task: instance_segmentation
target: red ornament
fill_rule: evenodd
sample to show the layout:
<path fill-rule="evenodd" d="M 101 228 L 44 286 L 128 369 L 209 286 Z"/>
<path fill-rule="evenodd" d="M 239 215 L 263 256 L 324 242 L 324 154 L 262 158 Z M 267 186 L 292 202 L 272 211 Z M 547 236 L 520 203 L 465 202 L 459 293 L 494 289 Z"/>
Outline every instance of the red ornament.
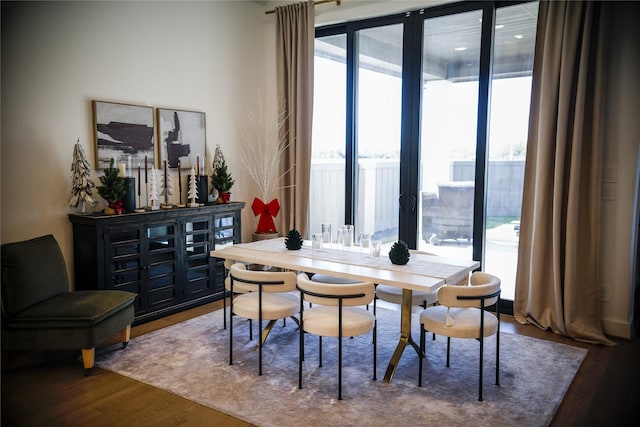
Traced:
<path fill-rule="evenodd" d="M 125 212 L 123 206 L 123 202 L 120 200 L 116 200 L 118 201 L 111 202 L 107 205 L 114 210 L 116 214 L 121 214 Z"/>

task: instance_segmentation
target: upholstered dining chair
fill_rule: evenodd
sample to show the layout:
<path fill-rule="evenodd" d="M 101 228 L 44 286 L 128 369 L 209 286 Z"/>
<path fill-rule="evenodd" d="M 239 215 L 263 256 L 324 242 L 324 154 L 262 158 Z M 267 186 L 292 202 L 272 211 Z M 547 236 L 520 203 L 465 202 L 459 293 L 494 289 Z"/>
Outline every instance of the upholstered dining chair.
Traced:
<path fill-rule="evenodd" d="M 370 303 L 374 297 L 374 286 L 372 282 L 349 283 L 330 283 L 314 282 L 304 273 L 299 273 L 297 280 L 297 287 L 300 291 L 300 336 L 299 359 L 299 388 L 302 388 L 302 372 L 304 356 L 304 339 L 305 333 L 313 334 L 319 336 L 319 367 L 322 367 L 322 337 L 338 337 L 338 400 L 342 400 L 342 358 L 343 348 L 342 338 L 358 336 L 373 331 L 373 380 L 376 380 L 376 358 L 377 354 L 376 319 L 374 314 L 362 307 Z M 304 309 L 305 302 L 313 304 L 310 308 Z"/>
<path fill-rule="evenodd" d="M 223 329 L 227 329 L 227 304 L 226 304 L 228 292 L 230 292 L 230 281 L 229 272 L 232 265 L 237 262 L 234 260 L 227 259 L 224 261 L 225 275 L 223 294 Z M 233 293 L 246 293 L 247 291 L 242 285 L 241 283 L 237 283 Z M 249 319 L 250 323 L 251 325 L 251 319 Z M 250 325 L 250 332 L 252 329 Z"/>
<path fill-rule="evenodd" d="M 402 297 L 403 289 L 398 287 L 389 286 L 389 285 L 378 284 L 376 287 L 376 297 L 374 300 L 374 310 L 376 305 L 376 300 L 379 299 L 389 303 L 400 305 L 402 304 Z M 431 305 L 436 305 L 438 302 L 438 291 L 436 290 L 429 292 L 413 290 L 412 293 L 412 305 L 421 307 L 424 309 Z M 437 256 L 437 254 L 421 251 L 411 250 L 410 254 L 420 254 Z M 466 284 L 467 277 L 465 277 L 459 284 Z M 435 339 L 435 334 L 433 334 L 433 339 Z"/>
<path fill-rule="evenodd" d="M 450 367 L 450 356 L 451 338 L 470 338 L 479 340 L 479 395 L 478 400 L 482 402 L 483 380 L 483 365 L 484 337 L 496 334 L 496 377 L 495 384 L 499 386 L 499 348 L 500 322 L 499 299 L 501 282 L 499 278 L 484 272 L 475 272 L 470 276 L 470 286 L 443 286 L 437 291 L 440 305 L 429 307 L 422 311 L 420 315 L 421 332 L 420 341 L 420 347 L 422 354 L 426 354 L 426 344 L 425 335 L 427 331 L 447 337 L 447 345 L 446 366 Z M 423 360 L 422 356 L 419 360 L 419 372 L 418 385 L 422 386 Z M 496 315 L 486 310 L 495 304 L 496 309 Z"/>
<path fill-rule="evenodd" d="M 262 356 L 264 343 L 277 320 L 294 316 L 298 311 L 299 298 L 293 291 L 296 286 L 296 276 L 294 272 L 249 271 L 243 263 L 235 263 L 229 269 L 229 284 L 231 296 L 230 303 L 229 330 L 229 364 L 233 366 L 233 319 L 234 315 L 258 321 L 260 333 L 258 346 L 259 350 L 259 363 L 258 374 L 262 376 Z M 269 321 L 266 327 L 262 330 L 263 320 Z M 236 289 L 245 292 L 234 296 Z"/>

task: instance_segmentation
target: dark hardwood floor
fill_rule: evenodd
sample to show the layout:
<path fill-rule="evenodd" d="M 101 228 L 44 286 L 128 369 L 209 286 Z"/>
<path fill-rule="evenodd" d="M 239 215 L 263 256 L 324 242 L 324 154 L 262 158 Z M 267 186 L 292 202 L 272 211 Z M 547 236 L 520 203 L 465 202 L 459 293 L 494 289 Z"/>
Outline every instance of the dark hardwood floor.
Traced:
<path fill-rule="evenodd" d="M 76 352 L 26 352 L 3 354 L 2 367 L 1 421 L 3 427 L 24 426 L 246 426 L 250 424 L 169 393 L 117 374 L 94 367 L 91 377 L 84 377 Z M 625 426 L 637 425 L 640 400 L 640 342 L 616 339 L 617 347 L 607 347 L 579 343 L 529 325 L 521 325 L 504 315 L 503 331 L 516 333 L 587 348 L 589 352 L 552 422 L 551 426 Z M 132 338 L 205 313 L 221 307 L 223 303 L 219 301 L 132 328 Z M 106 344 L 117 342 L 116 337 Z"/>

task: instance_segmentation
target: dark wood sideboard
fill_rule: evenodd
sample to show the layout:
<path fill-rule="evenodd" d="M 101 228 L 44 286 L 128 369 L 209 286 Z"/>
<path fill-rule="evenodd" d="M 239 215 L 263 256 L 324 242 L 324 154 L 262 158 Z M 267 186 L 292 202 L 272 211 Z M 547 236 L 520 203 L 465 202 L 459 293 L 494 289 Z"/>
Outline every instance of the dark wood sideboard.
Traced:
<path fill-rule="evenodd" d="M 210 251 L 241 241 L 241 212 L 245 202 L 232 202 L 227 204 L 210 204 L 195 208 L 178 208 L 117 215 L 105 215 L 101 213 L 69 214 L 73 229 L 75 290 L 96 289 L 118 289 L 139 293 L 135 305 L 135 325 L 221 298 L 224 284 L 224 271 L 223 260 L 214 259 L 209 255 Z"/>

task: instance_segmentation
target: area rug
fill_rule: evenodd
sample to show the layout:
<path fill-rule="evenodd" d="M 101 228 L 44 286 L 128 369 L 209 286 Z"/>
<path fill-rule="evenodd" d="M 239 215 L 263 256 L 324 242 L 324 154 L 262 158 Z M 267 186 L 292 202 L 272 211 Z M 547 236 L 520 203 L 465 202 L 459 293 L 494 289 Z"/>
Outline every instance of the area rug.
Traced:
<path fill-rule="evenodd" d="M 337 400 L 337 342 L 327 337 L 323 342 L 323 367 L 318 367 L 317 336 L 306 336 L 303 389 L 298 389 L 298 358 L 299 336 L 297 325 L 289 319 L 285 324 L 279 322 L 270 335 L 263 350 L 263 375 L 258 377 L 258 353 L 255 340 L 249 341 L 248 322 L 240 318 L 234 319 L 234 366 L 228 363 L 229 333 L 222 326 L 222 310 L 217 311 L 132 339 L 127 349 L 107 348 L 97 354 L 95 365 L 154 386 L 260 426 L 376 426 L 409 425 L 544 426 L 549 424 L 587 353 L 584 349 L 508 333 L 500 333 L 500 386 L 495 385 L 495 335 L 485 340 L 484 402 L 477 401 L 479 344 L 476 340 L 452 339 L 451 368 L 446 368 L 446 338 L 428 339 L 422 389 L 417 386 L 418 358 L 412 349 L 406 348 L 391 384 L 381 380 L 399 337 L 400 312 L 378 308 L 378 354 L 377 381 L 372 380 L 372 336 L 365 335 L 344 340 L 343 385 L 343 401 Z M 418 328 L 418 315 L 414 313 L 414 325 Z"/>

